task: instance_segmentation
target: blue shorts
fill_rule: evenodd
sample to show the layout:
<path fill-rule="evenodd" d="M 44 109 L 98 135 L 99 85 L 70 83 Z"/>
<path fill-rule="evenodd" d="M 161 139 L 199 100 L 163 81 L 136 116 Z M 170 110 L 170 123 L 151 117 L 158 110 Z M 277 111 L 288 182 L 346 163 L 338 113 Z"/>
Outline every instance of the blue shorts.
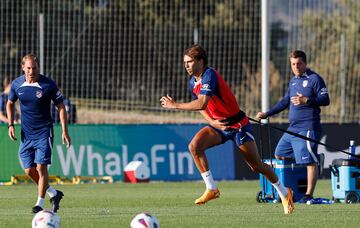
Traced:
<path fill-rule="evenodd" d="M 318 163 L 318 157 L 317 152 L 318 144 L 311 142 L 289 134 L 285 133 L 281 138 L 276 147 L 275 154 L 277 156 L 288 158 L 295 159 L 297 164 L 305 164 Z M 298 132 L 298 134 L 302 135 L 315 140 L 319 141 L 320 139 L 321 133 L 316 131 L 309 130 L 305 131 Z"/>
<path fill-rule="evenodd" d="M 253 128 L 251 124 L 249 123 L 243 127 L 239 129 L 233 129 L 225 131 L 220 130 L 211 126 L 214 130 L 216 130 L 222 137 L 222 143 L 224 143 L 229 140 L 233 140 L 239 148 L 242 144 L 248 141 L 255 141 L 255 139 L 253 135 Z"/>
<path fill-rule="evenodd" d="M 51 154 L 53 143 L 53 137 L 49 137 L 49 138 L 38 139 L 32 140 L 27 140 L 25 139 L 21 142 L 19 150 L 19 156 L 21 160 L 24 169 L 34 167 L 38 164 L 44 164 L 46 165 L 51 164 Z"/>

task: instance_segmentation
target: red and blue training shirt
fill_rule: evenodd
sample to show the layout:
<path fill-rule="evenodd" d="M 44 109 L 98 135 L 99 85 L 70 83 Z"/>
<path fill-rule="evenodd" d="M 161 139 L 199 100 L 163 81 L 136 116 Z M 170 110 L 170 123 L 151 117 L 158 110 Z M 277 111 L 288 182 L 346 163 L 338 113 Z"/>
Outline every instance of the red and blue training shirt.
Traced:
<path fill-rule="evenodd" d="M 221 120 L 235 116 L 241 111 L 239 107 L 235 97 L 230 88 L 225 81 L 219 72 L 212 68 L 206 67 L 200 81 L 197 81 L 193 75 L 189 81 L 189 88 L 191 93 L 194 100 L 197 99 L 199 94 L 205 95 L 211 97 L 206 107 L 206 111 L 209 116 L 214 119 Z M 246 115 L 241 121 L 229 127 L 237 129 L 246 125 L 249 121 Z"/>

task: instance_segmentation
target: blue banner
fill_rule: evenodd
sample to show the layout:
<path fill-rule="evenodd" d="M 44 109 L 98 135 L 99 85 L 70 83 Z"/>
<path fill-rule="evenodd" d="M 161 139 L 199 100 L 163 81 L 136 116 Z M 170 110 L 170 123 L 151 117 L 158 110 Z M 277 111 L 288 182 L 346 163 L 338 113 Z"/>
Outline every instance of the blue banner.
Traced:
<path fill-rule="evenodd" d="M 66 176 L 70 178 L 74 176 L 112 176 L 115 180 L 119 180 L 123 179 L 123 170 L 128 163 L 133 160 L 141 160 L 149 167 L 151 175 L 151 180 L 173 181 L 188 180 L 195 180 L 202 179 L 196 167 L 188 150 L 188 145 L 192 138 L 205 125 L 183 124 L 185 125 L 171 124 L 164 125 L 73 125 L 69 127 L 71 137 L 73 142 L 71 147 L 67 149 L 61 142 L 61 130 L 60 126 L 55 126 L 55 138 L 52 163 L 49 170 L 51 175 Z M 216 180 L 230 180 L 235 179 L 234 145 L 231 141 L 208 150 L 207 155 L 212 172 Z"/>

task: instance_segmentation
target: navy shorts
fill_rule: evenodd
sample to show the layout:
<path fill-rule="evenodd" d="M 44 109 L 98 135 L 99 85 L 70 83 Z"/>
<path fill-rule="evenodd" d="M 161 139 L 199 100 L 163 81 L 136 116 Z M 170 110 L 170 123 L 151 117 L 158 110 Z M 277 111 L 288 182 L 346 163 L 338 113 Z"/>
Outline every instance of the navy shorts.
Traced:
<path fill-rule="evenodd" d="M 24 169 L 34 167 L 38 164 L 42 164 L 46 165 L 51 164 L 51 154 L 53 143 L 53 137 L 52 137 L 47 138 L 30 140 L 25 139 L 21 142 L 19 150 L 19 156 L 21 160 L 22 165 Z"/>
<path fill-rule="evenodd" d="M 281 138 L 277 145 L 275 152 L 275 155 L 287 158 L 295 159 L 297 164 L 305 164 L 318 163 L 318 157 L 317 152 L 318 144 L 309 141 L 289 134 L 285 133 Z M 321 133 L 316 131 L 309 130 L 305 131 L 298 132 L 298 134 L 302 135 L 315 140 L 319 141 Z"/>
<path fill-rule="evenodd" d="M 211 127 L 219 133 L 222 137 L 222 143 L 224 143 L 229 140 L 233 140 L 239 148 L 242 144 L 248 141 L 255 141 L 255 139 L 253 135 L 253 128 L 251 124 L 249 123 L 243 127 L 239 129 L 232 129 L 224 131 L 218 129 L 211 126 Z"/>

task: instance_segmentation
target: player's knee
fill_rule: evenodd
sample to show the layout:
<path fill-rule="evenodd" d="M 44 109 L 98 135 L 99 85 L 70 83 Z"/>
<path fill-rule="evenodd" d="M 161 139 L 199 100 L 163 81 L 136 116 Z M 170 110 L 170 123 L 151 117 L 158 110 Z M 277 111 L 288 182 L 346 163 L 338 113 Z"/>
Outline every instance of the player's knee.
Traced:
<path fill-rule="evenodd" d="M 199 155 L 201 152 L 202 151 L 197 143 L 195 143 L 191 142 L 188 146 L 188 150 L 190 151 L 193 156 Z"/>
<path fill-rule="evenodd" d="M 25 172 L 28 176 L 32 176 L 31 175 L 33 171 L 32 170 L 32 168 L 27 168 L 23 170 L 25 171 Z"/>
<path fill-rule="evenodd" d="M 188 146 L 188 150 L 193 154 L 194 154 L 195 150 L 196 152 L 194 144 L 192 143 L 191 142 Z"/>
<path fill-rule="evenodd" d="M 36 167 L 37 173 L 38 171 L 39 176 L 43 176 L 47 174 L 47 170 L 46 167 L 42 166 L 43 165 L 39 165 Z"/>
<path fill-rule="evenodd" d="M 36 170 L 37 171 L 39 176 L 43 176 L 43 170 L 41 168 L 37 167 Z"/>

